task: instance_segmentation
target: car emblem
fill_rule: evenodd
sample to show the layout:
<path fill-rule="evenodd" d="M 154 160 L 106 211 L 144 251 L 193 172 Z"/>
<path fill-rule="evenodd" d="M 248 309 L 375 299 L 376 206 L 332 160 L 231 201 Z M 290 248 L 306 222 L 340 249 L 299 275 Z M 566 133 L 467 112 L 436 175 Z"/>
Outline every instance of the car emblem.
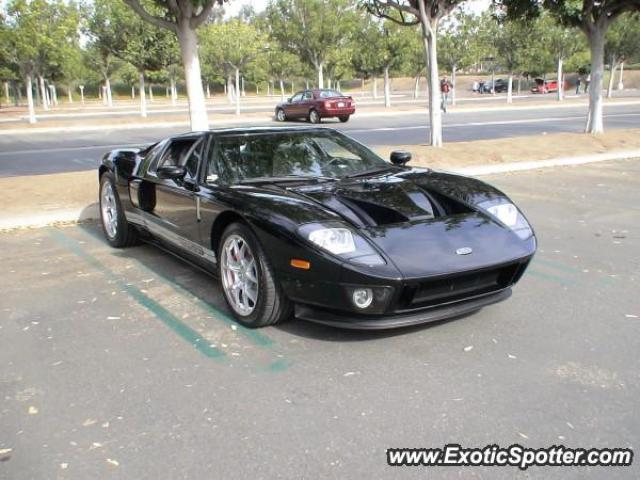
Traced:
<path fill-rule="evenodd" d="M 472 248 L 468 247 L 461 247 L 456 250 L 456 254 L 461 255 L 467 255 L 472 253 L 473 252 Z"/>

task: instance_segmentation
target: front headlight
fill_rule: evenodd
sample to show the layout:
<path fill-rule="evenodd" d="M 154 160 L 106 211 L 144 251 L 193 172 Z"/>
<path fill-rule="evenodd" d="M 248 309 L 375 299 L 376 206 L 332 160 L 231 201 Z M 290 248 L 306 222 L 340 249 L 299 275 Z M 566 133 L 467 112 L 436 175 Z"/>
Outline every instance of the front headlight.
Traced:
<path fill-rule="evenodd" d="M 304 225 L 298 229 L 298 233 L 306 240 L 314 244 L 320 248 L 332 254 L 340 257 L 352 263 L 364 265 L 381 265 L 386 262 L 361 235 L 342 224 L 337 223 L 321 224 L 316 223 Z"/>
<path fill-rule="evenodd" d="M 508 227 L 523 240 L 525 240 L 532 236 L 533 233 L 530 226 L 525 218 L 515 205 L 504 199 L 495 199 L 480 203 L 478 206 Z"/>

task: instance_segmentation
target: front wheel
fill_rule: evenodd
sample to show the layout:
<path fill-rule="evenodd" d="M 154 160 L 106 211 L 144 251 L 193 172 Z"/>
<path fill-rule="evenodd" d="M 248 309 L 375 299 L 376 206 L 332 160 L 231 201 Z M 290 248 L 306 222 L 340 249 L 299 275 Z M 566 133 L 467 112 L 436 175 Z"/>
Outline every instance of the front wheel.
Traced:
<path fill-rule="evenodd" d="M 275 324 L 286 319 L 291 316 L 292 308 L 290 301 L 284 294 L 276 281 L 273 270 L 258 240 L 250 229 L 242 223 L 233 223 L 224 231 L 218 250 L 218 269 L 226 301 L 238 322 L 250 328 L 256 328 Z"/>
<path fill-rule="evenodd" d="M 276 112 L 276 117 L 277 121 L 282 122 L 284 122 L 286 119 L 286 115 L 283 109 L 279 108 Z"/>
<path fill-rule="evenodd" d="M 115 185 L 115 178 L 111 172 L 105 172 L 100 179 L 100 192 L 99 197 L 101 224 L 106 238 L 110 245 L 117 248 L 126 247 L 136 244 L 138 239 L 138 233 L 136 229 L 127 222 Z"/>
<path fill-rule="evenodd" d="M 350 117 L 350 115 L 343 115 L 338 117 L 340 122 L 343 123 L 345 123 L 349 121 Z"/>
<path fill-rule="evenodd" d="M 309 122 L 315 124 L 316 124 L 320 123 L 321 119 L 320 115 L 319 114 L 316 110 L 311 110 L 309 113 Z"/>

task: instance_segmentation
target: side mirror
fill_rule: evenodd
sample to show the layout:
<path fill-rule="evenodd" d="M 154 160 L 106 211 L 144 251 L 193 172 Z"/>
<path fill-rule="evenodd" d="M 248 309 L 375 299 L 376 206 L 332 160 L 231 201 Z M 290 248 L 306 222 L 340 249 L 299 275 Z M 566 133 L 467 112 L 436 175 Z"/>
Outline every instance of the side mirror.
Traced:
<path fill-rule="evenodd" d="M 411 160 L 412 156 L 411 152 L 401 151 L 393 151 L 390 155 L 390 159 L 392 164 L 400 166 L 404 166 L 406 164 Z"/>
<path fill-rule="evenodd" d="M 186 173 L 186 168 L 183 166 L 170 165 L 172 166 L 163 166 L 157 169 L 156 173 L 158 178 L 162 179 L 177 180 L 181 180 L 185 177 Z"/>

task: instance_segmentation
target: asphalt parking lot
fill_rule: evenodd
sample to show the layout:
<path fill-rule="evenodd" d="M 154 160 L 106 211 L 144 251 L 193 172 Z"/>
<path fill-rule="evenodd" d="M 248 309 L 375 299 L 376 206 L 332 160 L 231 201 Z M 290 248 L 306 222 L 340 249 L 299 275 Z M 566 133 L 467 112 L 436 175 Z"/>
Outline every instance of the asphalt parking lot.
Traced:
<path fill-rule="evenodd" d="M 388 468 L 385 453 L 388 447 L 440 447 L 451 442 L 467 446 L 504 445 L 638 448 L 640 444 L 640 273 L 640 159 L 517 173 L 487 178 L 519 202 L 539 235 L 539 252 L 511 299 L 471 316 L 425 327 L 375 333 L 351 332 L 296 321 L 257 331 L 244 330 L 231 320 L 215 280 L 148 244 L 122 251 L 108 248 L 96 224 L 0 233 L 0 452 L 0 479 L 53 478 L 352 478 L 639 478 L 638 460 L 630 467 L 534 467 L 524 472 L 509 467 Z"/>

